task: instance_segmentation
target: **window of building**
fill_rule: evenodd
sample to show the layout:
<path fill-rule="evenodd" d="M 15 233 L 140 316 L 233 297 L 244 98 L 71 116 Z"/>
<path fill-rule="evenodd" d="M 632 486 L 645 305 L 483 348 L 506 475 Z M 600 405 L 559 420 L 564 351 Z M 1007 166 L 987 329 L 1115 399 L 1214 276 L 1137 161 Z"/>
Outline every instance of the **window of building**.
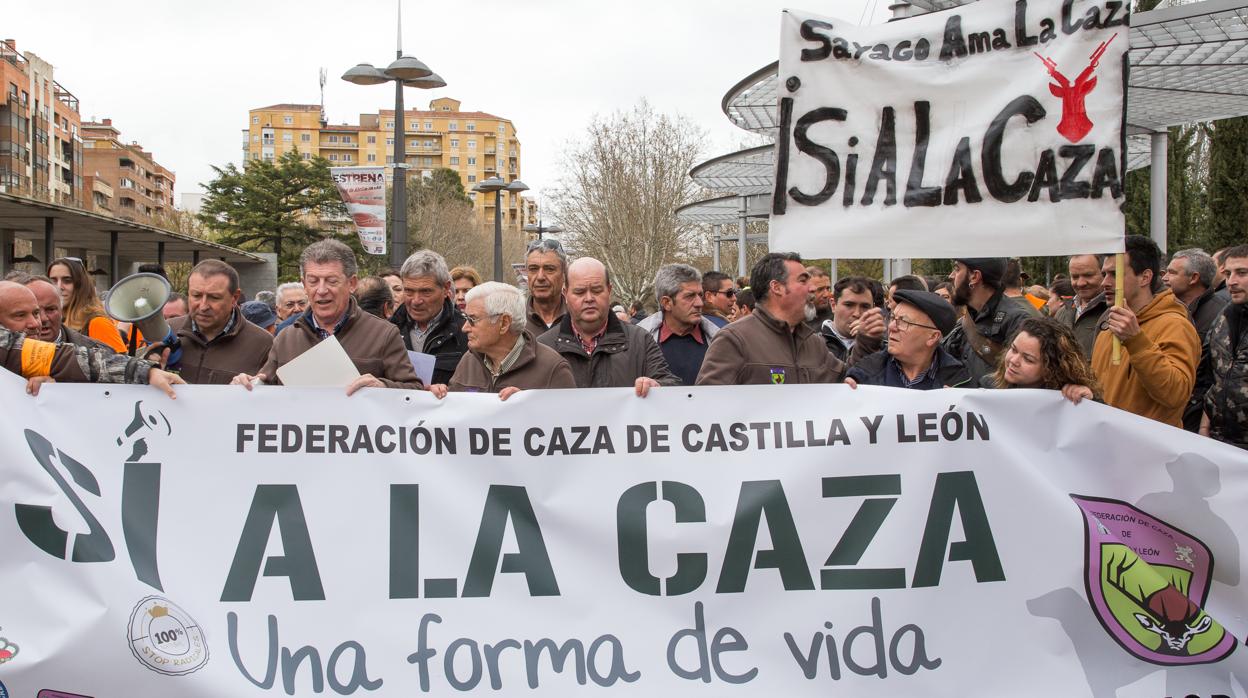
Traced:
<path fill-rule="evenodd" d="M 367 154 L 367 161 L 370 162 L 375 162 L 376 160 L 376 155 L 372 153 L 368 153 L 370 154 Z"/>
<path fill-rule="evenodd" d="M 283 141 L 286 142 L 293 142 L 293 134 L 288 133 L 284 133 L 283 136 Z"/>
<path fill-rule="evenodd" d="M 500 136 L 505 135 L 505 125 L 499 125 L 497 130 Z"/>
<path fill-rule="evenodd" d="M 293 124 L 293 117 L 290 115 L 284 115 L 283 119 L 283 123 L 287 125 L 289 125 Z"/>
<path fill-rule="evenodd" d="M 449 124 L 448 129 L 451 131 L 457 131 L 457 122 L 455 121 L 450 121 Z"/>
<path fill-rule="evenodd" d="M 423 165 L 426 166 L 431 166 L 432 164 L 432 158 L 427 156 L 423 158 Z"/>
<path fill-rule="evenodd" d="M 309 136 L 312 134 L 304 133 L 302 134 L 301 135 L 301 142 L 307 143 L 311 141 L 311 137 Z"/>
<path fill-rule="evenodd" d="M 367 137 L 367 143 L 371 144 L 375 144 L 376 142 L 376 137 L 372 135 L 368 136 Z"/>
<path fill-rule="evenodd" d="M 430 148 L 434 146 L 434 144 L 432 140 L 423 140 L 423 145 L 428 148 Z"/>
<path fill-rule="evenodd" d="M 387 155 L 386 162 L 388 164 L 393 164 L 394 160 L 393 156 L 389 155 Z"/>
<path fill-rule="evenodd" d="M 386 122 L 386 128 L 388 129 L 392 129 L 394 128 L 394 124 L 393 120 Z"/>
<path fill-rule="evenodd" d="M 260 120 L 259 116 L 253 116 L 252 119 L 252 123 L 255 124 L 259 124 Z"/>
<path fill-rule="evenodd" d="M 333 161 L 337 161 L 338 157 L 336 153 L 330 153 L 329 156 L 329 160 Z"/>
<path fill-rule="evenodd" d="M 339 139 L 337 135 L 330 135 L 327 140 L 331 143 L 337 143 Z"/>
<path fill-rule="evenodd" d="M 458 148 L 459 146 L 459 140 L 457 139 L 451 139 L 450 143 L 452 148 Z"/>
<path fill-rule="evenodd" d="M 469 175 L 468 178 L 469 183 L 474 183 L 477 181 L 477 177 L 474 175 Z"/>
<path fill-rule="evenodd" d="M 393 146 L 394 142 L 393 138 L 387 138 L 386 141 L 386 145 L 389 146 Z"/>
<path fill-rule="evenodd" d="M 465 127 L 467 131 L 476 131 L 475 122 L 466 122 L 466 123 Z"/>
<path fill-rule="evenodd" d="M 419 122 L 413 121 L 411 122 L 410 123 L 410 130 L 414 131 L 419 130 L 420 126 Z"/>
<path fill-rule="evenodd" d="M 351 136 L 344 136 L 342 142 L 346 144 L 351 144 L 353 141 Z"/>
<path fill-rule="evenodd" d="M 468 165 L 473 166 L 477 165 L 477 158 L 475 157 L 469 157 L 468 160 Z"/>
<path fill-rule="evenodd" d="M 307 152 L 302 152 L 301 156 L 303 160 L 310 160 L 312 156 L 311 153 Z"/>
<path fill-rule="evenodd" d="M 428 131 L 432 131 L 433 130 L 431 121 L 425 121 L 424 124 L 424 130 Z"/>
<path fill-rule="evenodd" d="M 460 163 L 460 158 L 456 156 L 452 156 L 450 159 L 450 164 L 453 165 L 459 165 Z"/>
<path fill-rule="evenodd" d="M 468 142 L 468 149 L 471 150 L 475 150 L 477 145 L 477 141 L 474 139 L 470 139 Z"/>
<path fill-rule="evenodd" d="M 259 142 L 260 138 L 259 135 L 252 135 L 252 142 L 255 143 Z"/>
<path fill-rule="evenodd" d="M 345 153 L 342 159 L 345 161 L 349 162 L 353 160 L 353 156 L 349 153 Z"/>

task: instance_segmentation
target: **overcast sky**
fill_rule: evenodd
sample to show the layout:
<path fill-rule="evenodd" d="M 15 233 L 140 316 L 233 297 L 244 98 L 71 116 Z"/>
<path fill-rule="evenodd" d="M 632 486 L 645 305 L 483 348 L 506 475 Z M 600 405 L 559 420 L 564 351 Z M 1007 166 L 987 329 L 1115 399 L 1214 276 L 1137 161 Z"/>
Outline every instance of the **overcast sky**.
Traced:
<path fill-rule="evenodd" d="M 318 68 L 326 68 L 325 109 L 331 123 L 358 123 L 358 113 L 393 107 L 392 86 L 359 87 L 342 81 L 339 76 L 358 61 L 383 67 L 393 59 L 395 46 L 395 0 L 245 2 L 241 0 L 203 2 L 115 0 L 106 3 L 68 0 L 5 13 L 4 37 L 55 65 L 56 80 L 80 98 L 82 120 L 111 118 L 126 141 L 137 141 L 177 174 L 176 193 L 199 191 L 213 175 L 210 166 L 239 161 L 248 110 L 276 103 L 318 103 Z M 431 98 L 447 96 L 461 100 L 463 109 L 489 112 L 513 120 L 523 147 L 521 177 L 535 192 L 557 185 L 559 156 L 569 137 L 581 134 L 594 115 L 629 108 L 644 98 L 658 111 L 683 114 L 707 130 L 708 157 L 735 149 L 749 136 L 730 124 L 719 108 L 724 93 L 740 79 L 777 58 L 780 12 L 786 5 L 856 22 L 886 17 L 885 0 L 823 0 L 819 2 L 760 0 L 590 2 L 567 0 L 530 0 L 462 2 L 403 0 L 403 51 L 424 61 L 449 84 L 445 89 L 405 91 L 407 108 L 426 108 Z"/>

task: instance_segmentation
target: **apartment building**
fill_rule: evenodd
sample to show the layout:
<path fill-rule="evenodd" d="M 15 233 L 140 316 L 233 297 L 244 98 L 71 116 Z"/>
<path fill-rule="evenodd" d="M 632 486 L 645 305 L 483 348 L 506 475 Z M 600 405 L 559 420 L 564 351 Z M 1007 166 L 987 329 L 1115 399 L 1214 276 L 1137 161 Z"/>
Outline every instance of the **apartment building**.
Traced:
<path fill-rule="evenodd" d="M 0 101 L 0 190 L 62 204 L 83 206 L 82 147 L 78 99 L 54 79 L 54 66 L 32 52 L 19 52 L 15 39 L 0 41 L 0 87 L 3 91 Z"/>
<path fill-rule="evenodd" d="M 494 195 L 479 195 L 470 191 L 476 183 L 496 175 L 509 182 L 520 178 L 521 146 L 513 123 L 505 118 L 479 111 L 461 111 L 461 101 L 450 98 L 432 100 L 428 110 L 404 110 L 404 150 L 410 178 L 430 175 L 434 169 L 447 168 L 457 171 L 483 221 L 491 225 L 494 217 Z M 328 125 L 319 105 L 277 104 L 249 111 L 249 127 L 243 131 L 243 160 L 275 159 L 292 150 L 307 158 L 319 155 L 335 166 L 364 166 L 394 164 L 395 110 L 381 110 L 376 113 L 360 114 L 358 124 Z M 516 193 L 504 192 L 502 198 L 504 226 L 517 230 L 533 218 L 533 204 Z"/>
<path fill-rule="evenodd" d="M 152 154 L 144 149 L 137 141 L 124 142 L 119 131 L 113 124 L 111 119 L 106 118 L 99 122 L 86 122 L 81 125 L 84 179 L 84 186 L 90 197 L 87 208 L 98 212 L 142 223 L 157 224 L 175 212 L 174 197 L 175 173 L 157 162 Z"/>

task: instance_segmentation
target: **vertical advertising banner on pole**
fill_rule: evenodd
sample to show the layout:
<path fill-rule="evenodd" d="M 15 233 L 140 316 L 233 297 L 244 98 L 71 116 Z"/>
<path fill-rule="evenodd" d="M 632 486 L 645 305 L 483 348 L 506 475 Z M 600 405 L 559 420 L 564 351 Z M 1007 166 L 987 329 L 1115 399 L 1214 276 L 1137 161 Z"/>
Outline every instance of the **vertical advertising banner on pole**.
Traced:
<path fill-rule="evenodd" d="M 1129 25 L 1126 4 L 1113 0 L 989 0 L 873 27 L 793 10 L 784 11 L 781 30 L 776 175 L 770 230 L 772 249 L 796 251 L 810 258 L 1035 256 L 1122 251 L 1125 156 L 1123 120 Z"/>
<path fill-rule="evenodd" d="M 386 253 L 386 200 L 384 167 L 332 167 L 330 172 L 356 228 L 362 245 L 369 254 L 382 255 Z"/>

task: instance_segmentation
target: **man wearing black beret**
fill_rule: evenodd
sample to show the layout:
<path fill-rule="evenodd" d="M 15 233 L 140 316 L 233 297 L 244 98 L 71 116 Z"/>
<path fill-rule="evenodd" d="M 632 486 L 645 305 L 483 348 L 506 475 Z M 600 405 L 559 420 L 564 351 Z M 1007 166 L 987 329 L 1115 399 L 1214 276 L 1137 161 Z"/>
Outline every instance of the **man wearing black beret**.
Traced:
<path fill-rule="evenodd" d="M 941 297 L 931 292 L 912 290 L 896 290 L 893 295 L 896 305 L 887 326 L 888 338 L 887 347 L 862 359 L 847 371 L 845 382 L 853 387 L 860 385 L 878 385 L 923 390 L 951 387 L 978 387 L 979 383 L 970 373 L 962 362 L 941 348 L 941 340 L 957 327 L 957 318 L 953 307 Z"/>
<path fill-rule="evenodd" d="M 988 378 L 995 370 L 998 359 L 1021 322 L 1028 317 L 1028 313 L 1004 296 L 1001 285 L 1007 269 L 1006 258 L 963 258 L 954 260 L 954 269 L 949 278 L 954 287 L 954 304 L 967 306 L 967 312 L 953 330 L 945 336 L 942 347 L 950 354 L 963 363 L 977 382 L 988 385 Z"/>

